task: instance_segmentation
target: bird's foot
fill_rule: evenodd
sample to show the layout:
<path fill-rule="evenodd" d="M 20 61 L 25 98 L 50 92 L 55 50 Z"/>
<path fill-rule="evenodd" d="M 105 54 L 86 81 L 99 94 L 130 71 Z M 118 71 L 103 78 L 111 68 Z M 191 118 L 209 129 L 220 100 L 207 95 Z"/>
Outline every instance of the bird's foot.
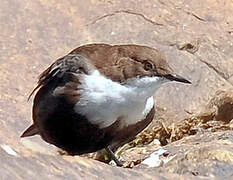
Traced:
<path fill-rule="evenodd" d="M 123 166 L 122 162 L 119 161 L 119 160 L 112 151 L 109 147 L 107 147 L 105 148 L 111 159 L 115 162 L 117 166 L 122 167 Z"/>

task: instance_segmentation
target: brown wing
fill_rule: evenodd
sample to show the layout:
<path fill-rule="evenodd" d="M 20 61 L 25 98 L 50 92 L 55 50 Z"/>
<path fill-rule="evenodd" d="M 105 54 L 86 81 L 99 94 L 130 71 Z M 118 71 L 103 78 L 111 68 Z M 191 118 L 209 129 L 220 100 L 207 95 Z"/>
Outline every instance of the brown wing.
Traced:
<path fill-rule="evenodd" d="M 34 93 L 39 89 L 45 85 L 55 77 L 59 74 L 60 78 L 64 72 L 70 69 L 71 71 L 75 73 L 80 66 L 85 67 L 81 69 L 84 70 L 87 75 L 91 67 L 90 65 L 91 63 L 96 67 L 102 70 L 104 74 L 106 74 L 107 77 L 110 73 L 109 68 L 102 68 L 104 62 L 105 66 L 111 65 L 109 66 L 114 66 L 114 58 L 110 57 L 111 53 L 111 48 L 114 47 L 106 44 L 91 44 L 89 45 L 85 45 L 77 48 L 70 52 L 68 55 L 57 60 L 43 72 L 41 74 L 38 81 L 37 85 L 30 94 L 28 98 L 28 101 Z M 115 76 L 115 79 L 112 76 L 112 80 L 113 79 L 117 81 L 120 81 L 118 76 Z M 78 58 L 74 58 L 75 56 L 79 56 L 82 60 L 77 61 Z M 86 66 L 83 65 L 86 64 Z"/>
<path fill-rule="evenodd" d="M 46 70 L 41 73 L 38 79 L 39 79 L 37 83 L 37 85 L 30 94 L 28 98 L 28 101 L 37 89 L 38 89 L 49 82 L 59 71 L 59 68 L 61 63 L 60 60 L 61 62 L 63 58 L 62 58 L 60 59 L 59 59 L 46 69 Z"/>
<path fill-rule="evenodd" d="M 34 92 L 44 86 L 50 82 L 55 79 L 62 78 L 63 78 L 64 74 L 70 74 L 72 78 L 71 82 L 68 81 L 64 86 L 63 89 L 63 93 L 64 91 L 70 94 L 69 90 L 67 89 L 74 88 L 75 84 L 75 83 L 79 83 L 78 80 L 78 75 L 83 73 L 87 74 L 91 72 L 89 71 L 93 68 L 90 63 L 86 58 L 79 54 L 68 54 L 68 55 L 64 57 L 57 60 L 43 72 L 41 74 L 38 81 L 37 85 L 31 93 L 28 98 L 28 101 Z M 62 88 L 61 88 L 56 92 L 62 92 Z"/>

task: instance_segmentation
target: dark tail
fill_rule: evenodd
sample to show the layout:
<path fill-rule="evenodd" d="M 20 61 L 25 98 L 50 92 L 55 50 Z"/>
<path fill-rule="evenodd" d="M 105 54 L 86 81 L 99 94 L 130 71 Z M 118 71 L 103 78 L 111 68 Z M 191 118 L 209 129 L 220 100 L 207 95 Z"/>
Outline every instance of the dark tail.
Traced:
<path fill-rule="evenodd" d="M 20 137 L 26 137 L 35 135 L 39 133 L 37 128 L 36 128 L 34 124 L 31 125 L 31 126 L 26 129 Z"/>

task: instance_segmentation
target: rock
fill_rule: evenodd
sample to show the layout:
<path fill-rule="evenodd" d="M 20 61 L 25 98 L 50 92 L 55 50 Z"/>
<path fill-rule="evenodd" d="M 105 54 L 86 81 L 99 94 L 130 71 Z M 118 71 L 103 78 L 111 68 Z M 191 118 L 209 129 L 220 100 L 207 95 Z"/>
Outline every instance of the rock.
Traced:
<path fill-rule="evenodd" d="M 232 131 L 223 131 L 225 132 L 205 133 L 187 137 L 163 147 L 165 154 L 160 155 L 161 164 L 159 166 L 152 168 L 147 168 L 146 172 L 149 171 L 164 173 L 166 172 L 173 173 L 191 175 L 197 176 L 212 177 L 216 177 L 222 179 L 229 179 L 232 177 L 233 165 L 233 135 Z M 132 168 L 134 169 L 146 168 L 144 164 L 141 164 L 137 167 Z"/>
<path fill-rule="evenodd" d="M 224 175 L 222 170 L 231 171 L 231 146 L 220 155 L 218 151 L 207 151 L 210 155 L 203 157 L 189 155 L 189 160 L 180 162 L 178 167 L 173 160 L 169 161 L 163 172 L 162 167 L 155 171 L 146 167 L 136 170 L 117 168 L 92 160 L 81 157 L 60 156 L 54 147 L 45 143 L 38 137 L 29 138 L 23 141 L 19 137 L 22 132 L 31 122 L 31 101 L 27 102 L 27 98 L 36 83 L 38 75 L 56 59 L 62 56 L 81 44 L 100 42 L 113 44 L 134 43 L 147 45 L 163 51 L 172 67 L 176 68 L 177 72 L 192 81 L 192 86 L 178 84 L 169 84 L 163 87 L 155 94 L 157 114 L 149 129 L 141 134 L 139 142 L 145 144 L 155 138 L 160 139 L 162 145 L 166 145 L 175 148 L 176 142 L 170 143 L 191 135 L 198 138 L 197 133 L 204 134 L 199 141 L 203 141 L 212 134 L 212 130 L 216 132 L 220 130 L 224 131 L 232 129 L 232 113 L 231 108 L 233 77 L 233 22 L 231 1 L 223 0 L 201 1 L 163 0 L 153 1 L 147 0 L 143 1 L 135 0 L 124 1 L 100 0 L 85 0 L 73 1 L 69 0 L 55 1 L 29 1 L 25 0 L 17 1 L 2 0 L 0 8 L 0 53 L 1 57 L 0 64 L 0 145 L 0 156 L 2 164 L 0 171 L 3 179 L 109 179 L 109 173 L 113 179 L 207 179 L 217 176 L 228 177 L 229 173 Z M 213 167 L 208 171 L 204 168 L 196 173 L 195 168 L 202 167 L 201 161 L 211 163 L 216 163 L 206 167 Z M 192 144 L 190 148 L 199 152 L 203 148 Z M 215 162 L 207 159 L 213 156 L 219 160 Z M 218 144 L 219 149 L 223 149 L 226 145 Z M 219 143 L 217 139 L 210 141 L 214 144 Z M 190 169 L 185 165 L 191 163 Z M 171 173 L 167 174 L 167 167 Z M 198 158 L 197 162 L 191 159 Z M 157 148 L 152 150 L 157 152 Z"/>
<path fill-rule="evenodd" d="M 169 125 L 165 125 L 166 121 L 161 123 L 161 126 L 159 127 L 154 126 L 153 128 L 149 128 L 137 136 L 142 137 L 147 140 L 143 143 L 149 142 L 155 138 L 159 139 L 162 145 L 165 145 L 169 143 L 183 138 L 187 136 L 197 134 L 195 133 L 206 131 L 213 132 L 225 130 L 233 130 L 233 90 L 219 90 L 202 109 L 200 113 L 192 115 L 191 117 L 175 122 L 173 122 Z M 151 138 L 145 138 L 149 136 Z"/>
<path fill-rule="evenodd" d="M 233 90 L 229 91 L 217 91 L 217 92 L 207 105 L 202 111 L 199 115 L 199 118 L 203 120 L 205 122 L 212 120 L 213 121 L 220 121 L 226 124 L 229 124 L 233 119 Z"/>

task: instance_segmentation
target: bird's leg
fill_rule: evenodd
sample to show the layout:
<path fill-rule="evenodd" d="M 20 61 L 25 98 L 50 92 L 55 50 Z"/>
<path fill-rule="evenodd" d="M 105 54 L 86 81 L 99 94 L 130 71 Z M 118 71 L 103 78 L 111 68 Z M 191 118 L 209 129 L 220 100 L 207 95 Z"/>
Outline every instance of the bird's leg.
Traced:
<path fill-rule="evenodd" d="M 115 160 L 113 161 L 117 164 L 116 165 L 120 167 L 123 166 L 122 162 L 119 161 L 112 151 L 109 147 L 106 147 L 105 149 L 109 155 L 112 160 Z"/>

